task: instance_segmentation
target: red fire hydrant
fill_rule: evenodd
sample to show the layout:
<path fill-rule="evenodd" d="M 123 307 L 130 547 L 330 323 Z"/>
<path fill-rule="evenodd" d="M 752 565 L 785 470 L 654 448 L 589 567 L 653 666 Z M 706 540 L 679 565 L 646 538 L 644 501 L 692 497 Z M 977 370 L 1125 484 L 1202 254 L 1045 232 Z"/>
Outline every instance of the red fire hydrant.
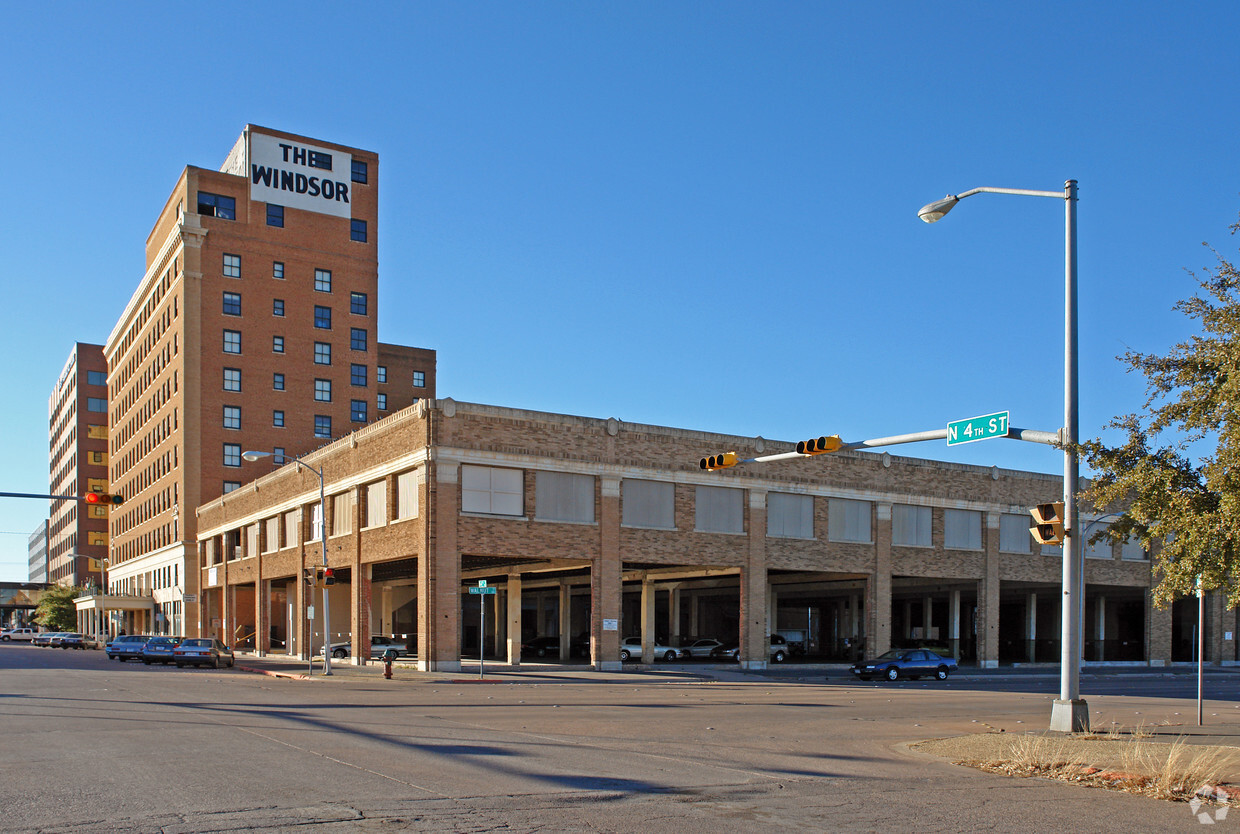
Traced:
<path fill-rule="evenodd" d="M 392 663 L 395 658 L 397 653 L 393 650 L 390 649 L 385 651 L 382 658 L 384 663 L 384 678 L 390 680 L 392 677 Z"/>

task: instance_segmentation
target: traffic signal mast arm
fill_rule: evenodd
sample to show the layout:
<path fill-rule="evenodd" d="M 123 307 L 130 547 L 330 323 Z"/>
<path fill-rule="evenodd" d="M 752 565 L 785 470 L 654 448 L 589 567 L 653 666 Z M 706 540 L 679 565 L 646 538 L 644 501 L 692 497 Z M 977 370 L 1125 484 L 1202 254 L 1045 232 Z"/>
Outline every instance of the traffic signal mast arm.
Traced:
<path fill-rule="evenodd" d="M 34 494 L 10 492 L 0 492 L 0 498 L 28 498 L 50 500 L 60 500 L 83 501 L 88 503 L 109 504 L 118 504 L 123 503 L 123 498 L 119 495 L 92 492 L 85 495 Z"/>
<path fill-rule="evenodd" d="M 945 428 L 851 442 L 842 441 L 838 435 L 821 437 L 797 443 L 799 449 L 816 449 L 812 451 L 794 451 L 741 459 L 733 451 L 701 459 L 699 467 L 709 472 L 742 464 L 761 463 L 804 458 L 840 451 L 876 448 L 907 443 L 947 439 L 949 431 Z M 1062 433 L 1009 427 L 1004 438 L 1062 446 Z"/>

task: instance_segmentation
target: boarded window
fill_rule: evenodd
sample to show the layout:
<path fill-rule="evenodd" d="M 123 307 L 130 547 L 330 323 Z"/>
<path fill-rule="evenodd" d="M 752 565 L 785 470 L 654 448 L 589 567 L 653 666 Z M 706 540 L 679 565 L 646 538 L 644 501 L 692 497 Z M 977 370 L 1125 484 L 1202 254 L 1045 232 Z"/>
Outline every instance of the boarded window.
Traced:
<path fill-rule="evenodd" d="M 266 539 L 265 543 L 264 552 L 273 552 L 280 549 L 280 521 L 279 517 L 273 517 L 268 519 L 264 522 Z"/>
<path fill-rule="evenodd" d="M 780 493 L 769 493 L 767 499 L 767 536 L 786 538 L 813 539 L 813 496 Z"/>
<path fill-rule="evenodd" d="M 1032 538 L 1029 530 L 1032 525 L 1032 517 L 1025 515 L 1002 514 L 1000 518 L 1000 533 L 999 548 L 1001 552 L 1029 554 L 1031 552 Z"/>
<path fill-rule="evenodd" d="M 622 522 L 623 526 L 675 530 L 674 509 L 674 488 L 672 483 L 633 479 L 623 479 L 622 484 Z"/>
<path fill-rule="evenodd" d="M 258 543 L 259 537 L 259 524 L 255 524 L 249 525 L 245 528 L 246 544 L 245 556 L 249 557 L 257 555 L 259 551 Z"/>
<path fill-rule="evenodd" d="M 284 547 L 295 547 L 299 544 L 298 525 L 298 513 L 294 510 L 283 515 L 285 535 L 284 542 Z"/>
<path fill-rule="evenodd" d="M 839 542 L 870 543 L 872 539 L 871 530 L 872 502 L 838 498 L 831 498 L 828 504 L 828 536 L 830 541 Z"/>
<path fill-rule="evenodd" d="M 698 486 L 696 490 L 695 509 L 695 530 L 703 532 L 744 533 L 744 490 L 726 487 Z"/>
<path fill-rule="evenodd" d="M 981 550 L 981 511 L 947 509 L 944 513 L 944 546 L 949 549 L 970 550 Z"/>
<path fill-rule="evenodd" d="M 895 504 L 892 509 L 892 545 L 920 547 L 932 547 L 932 512 L 931 507 Z"/>
<path fill-rule="evenodd" d="M 352 529 L 351 524 L 352 495 L 349 491 L 331 496 L 333 516 L 330 535 L 340 535 L 350 533 Z"/>
<path fill-rule="evenodd" d="M 381 480 L 367 485 L 366 490 L 366 527 L 378 527 L 385 525 L 387 512 L 386 505 L 386 481 Z"/>
<path fill-rule="evenodd" d="M 416 478 L 416 470 L 411 470 L 397 475 L 396 482 L 397 499 L 396 506 L 397 519 L 412 518 L 418 516 L 418 486 Z"/>
<path fill-rule="evenodd" d="M 462 512 L 469 512 L 502 515 L 519 516 L 524 514 L 523 497 L 523 470 L 466 465 L 461 466 Z"/>
<path fill-rule="evenodd" d="M 594 523 L 595 478 L 588 475 L 540 471 L 536 475 L 536 517 L 540 519 L 571 522 Z"/>

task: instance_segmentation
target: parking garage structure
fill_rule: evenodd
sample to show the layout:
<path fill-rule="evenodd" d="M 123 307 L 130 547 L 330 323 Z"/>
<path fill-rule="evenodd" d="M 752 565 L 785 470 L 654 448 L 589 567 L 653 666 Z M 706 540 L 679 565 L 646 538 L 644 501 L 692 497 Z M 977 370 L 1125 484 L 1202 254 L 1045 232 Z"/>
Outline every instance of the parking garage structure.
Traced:
<path fill-rule="evenodd" d="M 639 637 L 642 663 L 654 663 L 656 646 L 684 646 L 701 637 L 739 645 L 740 666 L 759 670 L 772 662 L 772 639 L 789 648 L 792 663 L 839 663 L 902 646 L 930 645 L 978 666 L 1058 660 L 1061 552 L 1032 543 L 1027 508 L 1062 494 L 1059 476 L 852 451 L 711 473 L 697 467 L 700 456 L 726 447 L 745 457 L 792 450 L 790 443 L 445 400 L 425 400 L 307 454 L 303 461 L 323 472 L 325 517 L 320 518 L 318 476 L 293 463 L 197 508 L 202 633 L 254 651 L 308 657 L 327 643 L 347 643 L 350 662 L 365 662 L 372 634 L 404 640 L 421 670 L 455 671 L 484 659 L 515 669 L 524 661 L 587 663 L 595 669 L 619 669 L 621 639 Z M 1189 633 L 1188 613 L 1152 607 L 1150 559 L 1138 546 L 1095 543 L 1085 558 L 1085 661 L 1161 664 L 1184 659 L 1173 637 Z M 1234 612 L 1224 612 L 1220 600 L 1211 600 L 1206 659 L 1235 661 Z M 322 564 L 322 526 L 326 525 L 326 560 L 337 580 L 329 590 L 331 634 L 324 636 L 321 592 L 303 582 L 303 569 Z"/>

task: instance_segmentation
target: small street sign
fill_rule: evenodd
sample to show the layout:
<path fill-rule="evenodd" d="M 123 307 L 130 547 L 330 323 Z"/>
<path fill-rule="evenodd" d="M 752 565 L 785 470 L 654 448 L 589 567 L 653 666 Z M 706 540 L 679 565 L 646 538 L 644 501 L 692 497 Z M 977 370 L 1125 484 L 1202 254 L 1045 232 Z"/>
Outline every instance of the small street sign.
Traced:
<path fill-rule="evenodd" d="M 1009 429 L 1009 412 L 1005 411 L 951 422 L 947 426 L 947 445 L 956 445 L 990 438 L 1006 436 Z"/>
<path fill-rule="evenodd" d="M 468 587 L 468 593 L 475 595 L 491 595 L 496 594 L 497 590 L 495 587 L 480 586 L 478 587 Z"/>

